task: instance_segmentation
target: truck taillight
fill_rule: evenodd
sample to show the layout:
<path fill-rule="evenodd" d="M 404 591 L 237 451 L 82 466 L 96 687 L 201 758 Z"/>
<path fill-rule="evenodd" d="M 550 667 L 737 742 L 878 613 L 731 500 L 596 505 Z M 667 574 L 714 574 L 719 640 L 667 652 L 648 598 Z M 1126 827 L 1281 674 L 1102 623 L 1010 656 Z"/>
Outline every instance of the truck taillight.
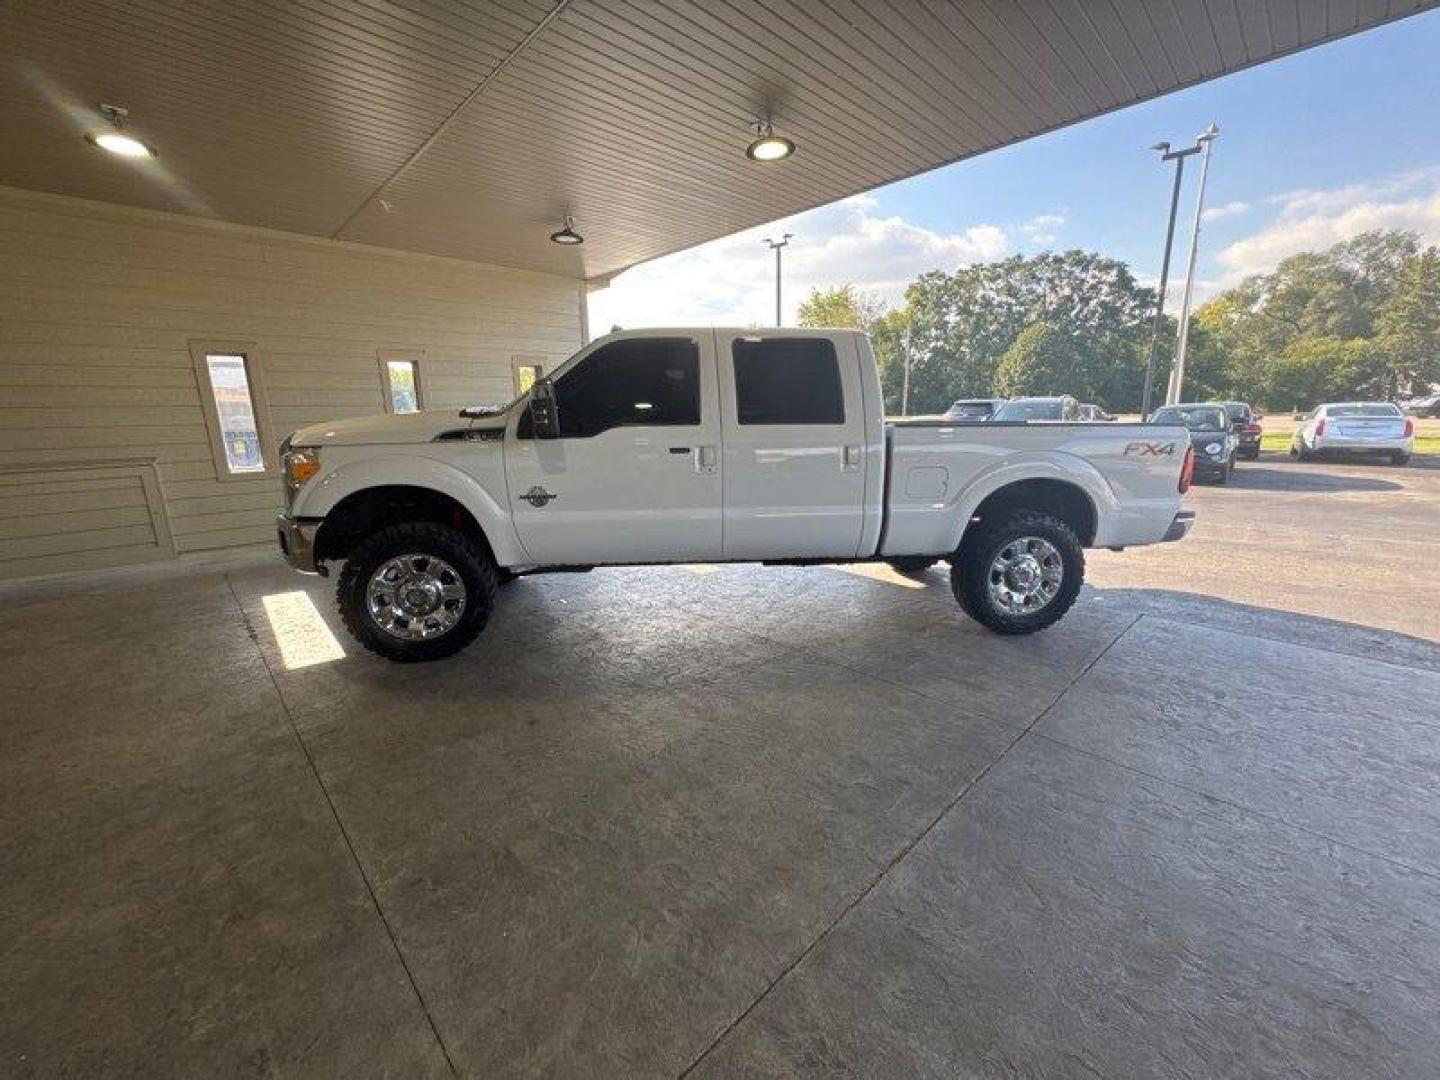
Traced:
<path fill-rule="evenodd" d="M 1414 424 L 1413 419 L 1406 418 L 1404 422 L 1404 429 L 1403 434 L 1406 438 L 1413 436 L 1414 430 Z"/>
<path fill-rule="evenodd" d="M 1324 418 L 1320 418 L 1316 424 L 1315 433 L 1316 436 L 1322 436 L 1325 431 L 1325 426 L 1326 422 Z"/>
<path fill-rule="evenodd" d="M 1187 447 L 1178 482 L 1178 492 L 1184 494 L 1189 490 L 1193 477 L 1195 458 L 1193 446 Z"/>

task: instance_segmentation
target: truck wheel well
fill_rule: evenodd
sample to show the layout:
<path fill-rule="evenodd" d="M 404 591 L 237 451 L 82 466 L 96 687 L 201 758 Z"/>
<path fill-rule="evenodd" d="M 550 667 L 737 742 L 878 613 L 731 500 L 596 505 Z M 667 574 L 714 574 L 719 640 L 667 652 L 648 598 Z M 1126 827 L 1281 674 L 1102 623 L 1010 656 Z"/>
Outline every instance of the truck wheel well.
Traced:
<path fill-rule="evenodd" d="M 1052 479 L 1031 479 L 1014 482 L 998 489 L 985 498 L 976 509 L 971 521 L 997 519 L 1014 510 L 1034 510 L 1050 514 L 1067 523 L 1075 532 L 1083 544 L 1087 546 L 1093 543 L 1097 526 L 1096 510 L 1087 493 L 1076 484 Z"/>
<path fill-rule="evenodd" d="M 415 486 L 391 485 L 364 489 L 345 497 L 325 517 L 316 535 L 316 560 L 344 560 L 357 544 L 380 529 L 394 524 L 410 522 L 431 522 L 450 526 L 477 538 L 493 558 L 488 539 L 472 514 L 457 500 L 439 491 Z"/>

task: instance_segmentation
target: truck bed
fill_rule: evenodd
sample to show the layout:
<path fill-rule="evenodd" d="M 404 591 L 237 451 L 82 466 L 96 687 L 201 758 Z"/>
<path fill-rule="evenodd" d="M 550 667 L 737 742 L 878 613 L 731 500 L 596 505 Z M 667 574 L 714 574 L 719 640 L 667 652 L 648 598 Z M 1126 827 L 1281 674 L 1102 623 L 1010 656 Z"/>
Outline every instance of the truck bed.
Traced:
<path fill-rule="evenodd" d="M 1178 507 L 1178 477 L 1190 442 L 1186 429 L 1138 423 L 1054 422 L 955 423 L 935 416 L 886 420 L 887 462 L 884 555 L 935 554 L 954 549 L 959 533 L 988 495 L 1013 482 L 1039 482 L 1078 488 L 1094 507 L 1095 533 L 1083 539 L 1093 546 L 1117 546 L 1156 542 L 1166 535 Z"/>

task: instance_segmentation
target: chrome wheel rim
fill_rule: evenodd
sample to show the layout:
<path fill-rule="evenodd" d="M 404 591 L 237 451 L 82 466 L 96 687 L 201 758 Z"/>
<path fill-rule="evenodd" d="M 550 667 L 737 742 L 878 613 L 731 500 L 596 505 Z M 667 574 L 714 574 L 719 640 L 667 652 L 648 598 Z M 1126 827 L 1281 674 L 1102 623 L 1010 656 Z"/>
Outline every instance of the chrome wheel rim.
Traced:
<path fill-rule="evenodd" d="M 435 556 L 418 552 L 391 557 L 372 573 L 367 586 L 367 608 L 374 623 L 387 634 L 405 641 L 431 640 L 444 636 L 458 625 L 466 607 L 467 593 L 463 579 L 451 565 Z"/>
<path fill-rule="evenodd" d="M 988 574 L 988 591 L 993 602 L 1004 612 L 1015 615 L 1028 615 L 1042 610 L 1059 594 L 1064 578 L 1064 563 L 1059 551 L 1050 541 L 1039 537 L 1017 537 L 1003 545 L 992 560 Z"/>

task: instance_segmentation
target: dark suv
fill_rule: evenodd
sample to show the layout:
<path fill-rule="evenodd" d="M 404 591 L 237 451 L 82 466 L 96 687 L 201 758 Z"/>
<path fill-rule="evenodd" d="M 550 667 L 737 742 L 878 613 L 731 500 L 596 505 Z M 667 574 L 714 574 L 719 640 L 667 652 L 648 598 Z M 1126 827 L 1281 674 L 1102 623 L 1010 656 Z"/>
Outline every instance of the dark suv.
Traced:
<path fill-rule="evenodd" d="M 1242 402 L 1222 402 L 1239 439 L 1237 456 L 1249 460 L 1259 459 L 1261 445 L 1262 429 L 1259 422 L 1262 417 L 1261 413 L 1250 405 Z"/>

